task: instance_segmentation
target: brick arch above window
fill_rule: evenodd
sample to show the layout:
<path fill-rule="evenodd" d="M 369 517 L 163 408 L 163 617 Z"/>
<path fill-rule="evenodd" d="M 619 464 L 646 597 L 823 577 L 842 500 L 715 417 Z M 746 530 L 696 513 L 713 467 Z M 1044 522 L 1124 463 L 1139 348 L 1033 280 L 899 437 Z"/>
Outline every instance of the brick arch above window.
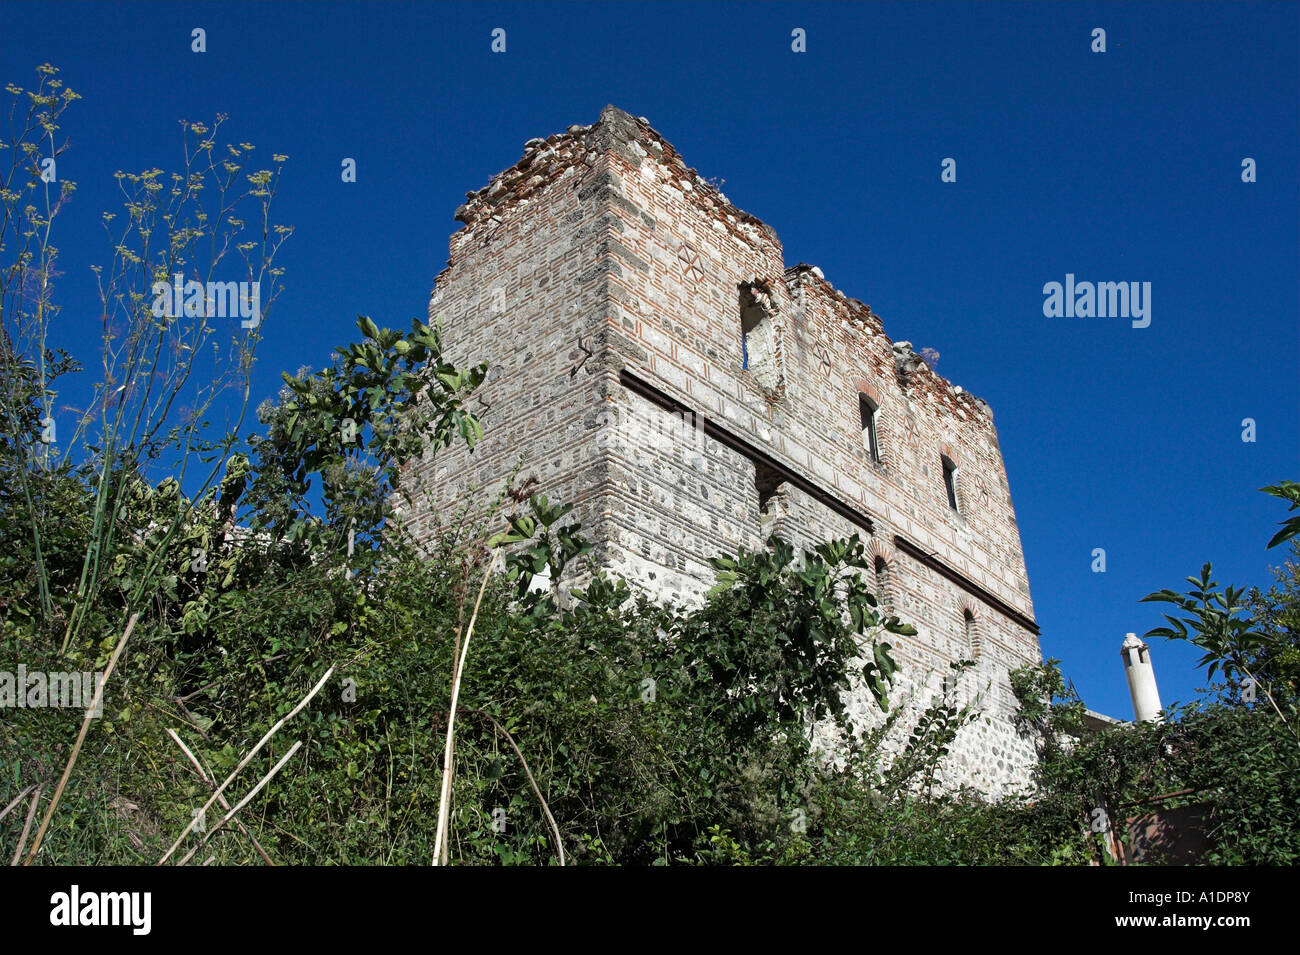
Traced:
<path fill-rule="evenodd" d="M 892 577 L 893 565 L 893 554 L 889 547 L 874 539 L 867 542 L 865 549 L 865 555 L 872 570 L 872 584 L 878 600 L 878 609 L 893 614 L 895 602 L 895 582 Z"/>
<path fill-rule="evenodd" d="M 874 384 L 866 379 L 862 378 L 856 378 L 852 381 L 854 390 L 871 398 L 878 405 L 882 404 L 878 390 Z"/>
<path fill-rule="evenodd" d="M 879 427 L 883 409 L 879 394 L 874 385 L 865 379 L 857 378 L 853 383 L 858 396 L 857 406 L 858 420 L 862 430 L 864 448 L 868 450 L 874 463 L 881 464 L 884 460 Z"/>
<path fill-rule="evenodd" d="M 893 550 L 887 543 L 875 538 L 873 538 L 865 543 L 864 549 L 869 562 L 873 563 L 878 558 L 883 559 L 888 565 L 894 563 L 895 555 Z"/>

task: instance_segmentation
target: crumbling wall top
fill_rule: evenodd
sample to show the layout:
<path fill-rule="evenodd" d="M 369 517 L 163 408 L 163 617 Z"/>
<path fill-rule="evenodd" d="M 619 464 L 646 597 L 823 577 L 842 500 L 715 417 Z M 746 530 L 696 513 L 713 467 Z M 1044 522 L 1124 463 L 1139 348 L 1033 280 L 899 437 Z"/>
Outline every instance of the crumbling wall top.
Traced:
<path fill-rule="evenodd" d="M 697 203 L 711 209 L 734 229 L 741 224 L 760 231 L 779 248 L 779 239 L 774 229 L 756 217 L 734 206 L 720 190 L 685 164 L 677 150 L 653 128 L 645 117 L 635 117 L 614 105 L 606 105 L 595 124 L 570 126 L 565 132 L 527 140 L 522 157 L 516 164 L 493 177 L 484 188 L 466 194 L 466 201 L 455 211 L 455 219 L 471 228 L 503 214 L 547 184 L 563 176 L 572 168 L 580 172 L 593 167 L 602 153 L 613 153 L 629 164 L 638 165 L 647 157 L 653 157 Z"/>
<path fill-rule="evenodd" d="M 644 117 L 635 117 L 612 104 L 605 106 L 595 124 L 569 126 L 565 132 L 526 141 L 523 155 L 513 166 L 494 176 L 484 188 L 466 194 L 466 200 L 454 214 L 471 231 L 486 224 L 497 226 L 510 211 L 526 203 L 532 195 L 555 180 L 594 169 L 603 155 L 613 154 L 630 166 L 638 168 L 648 159 L 656 163 L 659 180 L 672 185 L 723 228 L 747 242 L 767 240 L 780 255 L 781 245 L 775 230 L 758 218 L 736 207 L 718 188 L 686 164 L 674 146 L 661 136 Z M 992 416 L 988 404 L 939 375 L 905 342 L 895 343 L 886 335 L 881 318 L 867 305 L 835 288 L 818 267 L 801 263 L 785 270 L 784 281 L 792 297 L 802 292 L 824 295 L 848 329 L 872 336 L 883 336 L 893 350 L 899 382 L 910 391 L 926 391 L 957 409 Z"/>
<path fill-rule="evenodd" d="M 804 262 L 785 270 L 785 280 L 793 298 L 809 293 L 825 297 L 847 327 L 859 333 L 883 337 L 893 355 L 896 376 L 901 386 L 912 394 L 924 393 L 956 410 L 960 409 L 963 416 L 973 413 L 992 418 L 992 410 L 985 401 L 937 373 L 909 341 L 893 341 L 885 331 L 881 317 L 860 300 L 847 296 L 828 281 L 820 268 Z"/>

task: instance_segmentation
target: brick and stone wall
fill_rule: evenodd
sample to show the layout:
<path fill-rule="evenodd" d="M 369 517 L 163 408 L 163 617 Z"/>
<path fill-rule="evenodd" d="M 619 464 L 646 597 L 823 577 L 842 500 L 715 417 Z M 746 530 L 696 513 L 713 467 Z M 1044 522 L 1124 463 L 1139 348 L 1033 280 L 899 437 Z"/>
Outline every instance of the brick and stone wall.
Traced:
<path fill-rule="evenodd" d="M 452 237 L 449 265 L 437 278 L 429 316 L 442 319 L 453 361 L 492 363 L 480 408 L 487 435 L 472 454 L 456 448 L 411 469 L 407 483 L 422 494 L 412 524 L 423 537 L 488 503 L 517 465 L 550 499 L 571 501 L 603 565 L 667 599 L 696 600 L 711 581 L 707 557 L 742 547 L 755 548 L 773 531 L 802 546 L 857 532 L 880 559 L 888 604 L 920 633 L 893 641 L 918 708 L 937 689 L 952 659 L 975 658 L 958 691 L 991 717 L 962 731 L 945 779 L 996 794 L 1025 782 L 1033 748 L 1013 730 L 1008 670 L 1040 660 L 1026 571 L 992 413 L 985 403 L 934 373 L 906 342 L 893 342 L 869 307 L 835 289 L 813 266 L 786 267 L 775 230 L 733 206 L 646 123 L 609 106 L 598 123 L 527 143 L 524 157 L 456 211 L 465 228 Z M 628 374 L 702 417 L 682 419 L 627 385 Z M 877 406 L 878 461 L 873 461 L 861 427 L 860 393 Z M 943 459 L 955 466 L 956 511 L 948 505 Z M 865 692 L 853 704 L 866 720 L 876 719 Z M 700 426 L 702 418 L 732 437 L 725 443 Z"/>

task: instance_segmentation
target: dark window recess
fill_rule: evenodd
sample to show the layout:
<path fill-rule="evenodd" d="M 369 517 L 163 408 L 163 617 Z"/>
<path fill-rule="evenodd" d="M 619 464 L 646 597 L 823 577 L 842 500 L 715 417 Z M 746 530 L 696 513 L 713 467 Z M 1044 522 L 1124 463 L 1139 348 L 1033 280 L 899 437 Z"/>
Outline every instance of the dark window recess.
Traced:
<path fill-rule="evenodd" d="M 947 457 L 943 455 L 942 459 L 944 483 L 949 507 L 954 511 L 958 510 L 957 500 L 955 486 L 955 481 L 956 465 Z"/>
<path fill-rule="evenodd" d="M 767 466 L 762 463 L 755 462 L 755 483 L 758 494 L 760 512 L 766 512 L 771 501 L 784 484 L 783 476 L 774 469 Z"/>
<path fill-rule="evenodd" d="M 879 463 L 881 459 L 879 449 L 876 421 L 878 406 L 868 397 L 864 394 L 859 394 L 861 424 L 864 446 L 869 452 L 873 462 Z"/>

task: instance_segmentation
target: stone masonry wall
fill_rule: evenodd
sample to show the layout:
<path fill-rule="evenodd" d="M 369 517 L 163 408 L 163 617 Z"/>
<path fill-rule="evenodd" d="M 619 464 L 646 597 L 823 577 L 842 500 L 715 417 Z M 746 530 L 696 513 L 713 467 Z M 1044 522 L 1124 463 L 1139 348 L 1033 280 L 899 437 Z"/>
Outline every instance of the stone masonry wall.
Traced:
<path fill-rule="evenodd" d="M 484 425 L 485 435 L 471 454 L 458 445 L 407 470 L 405 484 L 419 502 L 409 523 L 419 539 L 477 520 L 518 466 L 520 475 L 534 477 L 548 498 L 578 504 L 588 526 L 602 488 L 601 456 L 591 437 L 602 383 L 581 360 L 603 340 L 606 304 L 603 251 L 611 223 L 603 188 L 582 166 L 586 153 L 581 140 L 566 136 L 530 143 L 529 157 L 511 170 L 511 189 L 498 188 L 506 173 L 473 204 L 457 212 L 467 227 L 452 237 L 448 265 L 437 278 L 429 309 L 430 320 L 442 320 L 449 357 L 459 365 L 490 361 L 487 379 L 471 405 Z"/>
<path fill-rule="evenodd" d="M 1040 659 L 1020 541 L 991 411 L 983 402 L 934 373 L 904 342 L 891 342 L 872 309 L 834 289 L 814 267 L 786 268 L 775 231 L 732 205 L 645 123 L 609 106 L 597 124 L 528 143 L 524 158 L 456 211 L 467 227 L 452 237 L 450 266 L 439 276 L 429 315 L 443 319 L 453 360 L 493 363 L 483 394 L 487 437 L 472 454 L 455 449 L 411 471 L 411 484 L 424 483 L 426 498 L 412 519 L 418 534 L 432 535 L 436 523 L 496 492 L 523 453 L 522 476 L 534 476 L 549 498 L 572 501 L 603 565 L 667 599 L 694 601 L 711 582 L 707 557 L 740 547 L 757 547 L 773 531 L 802 546 L 857 532 L 884 563 L 885 600 L 920 633 L 893 641 L 906 678 L 902 691 L 922 707 L 954 659 L 976 659 L 957 690 L 966 700 L 977 694 L 988 719 L 965 729 L 954 749 L 946 784 L 969 783 L 993 795 L 1025 783 L 1033 747 L 1014 732 L 1008 670 Z M 628 371 L 798 474 L 874 523 L 869 531 L 619 383 Z M 880 462 L 873 461 L 864 441 L 858 394 L 876 403 Z M 945 576 L 899 548 L 896 534 L 951 570 Z M 948 506 L 942 457 L 956 464 L 957 510 Z M 855 696 L 854 708 L 868 722 L 874 719 L 866 693 Z"/>

